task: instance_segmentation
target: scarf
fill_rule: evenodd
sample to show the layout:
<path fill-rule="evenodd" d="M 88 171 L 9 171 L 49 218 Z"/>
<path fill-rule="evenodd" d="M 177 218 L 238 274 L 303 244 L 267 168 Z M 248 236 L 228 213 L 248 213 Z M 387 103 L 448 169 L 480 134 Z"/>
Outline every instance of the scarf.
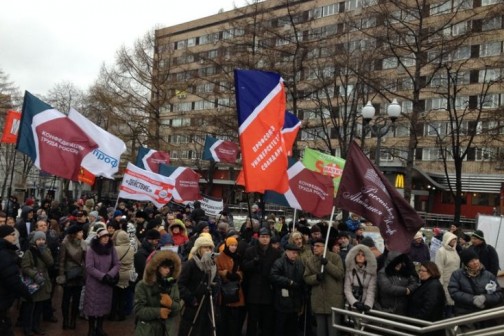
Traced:
<path fill-rule="evenodd" d="M 214 259 L 211 257 L 211 253 L 207 253 L 202 257 L 200 257 L 199 254 L 195 254 L 192 259 L 194 260 L 196 265 L 202 272 L 206 273 L 210 272 L 212 281 L 215 277 L 217 272 L 217 270 Z"/>
<path fill-rule="evenodd" d="M 466 272 L 470 278 L 474 278 L 478 276 L 483 268 L 481 264 L 480 263 L 480 267 L 478 269 L 474 270 L 472 270 L 466 266 L 464 266 Z"/>

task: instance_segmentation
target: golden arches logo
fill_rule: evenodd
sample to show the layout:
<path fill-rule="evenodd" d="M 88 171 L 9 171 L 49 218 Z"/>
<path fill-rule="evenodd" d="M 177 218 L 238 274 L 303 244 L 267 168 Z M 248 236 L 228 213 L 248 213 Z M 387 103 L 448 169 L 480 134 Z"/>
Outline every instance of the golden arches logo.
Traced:
<path fill-rule="evenodd" d="M 395 187 L 398 188 L 404 188 L 404 174 L 397 174 L 396 176 L 395 183 Z"/>

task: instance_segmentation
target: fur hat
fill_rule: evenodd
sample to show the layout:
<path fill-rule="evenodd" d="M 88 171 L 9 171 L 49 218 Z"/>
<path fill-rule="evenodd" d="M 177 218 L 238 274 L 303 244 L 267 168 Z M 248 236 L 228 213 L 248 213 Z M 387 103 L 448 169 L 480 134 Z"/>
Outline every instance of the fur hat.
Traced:
<path fill-rule="evenodd" d="M 0 226 L 0 238 L 4 238 L 9 235 L 16 231 L 14 229 L 14 228 L 8 225 L 4 225 Z"/>
<path fill-rule="evenodd" d="M 465 248 L 467 249 L 463 249 L 460 254 L 460 259 L 463 264 L 467 266 L 467 265 L 471 260 L 475 259 L 479 259 L 478 255 L 474 251 L 474 250 L 470 248 Z"/>
<path fill-rule="evenodd" d="M 35 231 L 30 234 L 30 242 L 31 244 L 35 244 L 36 241 L 40 239 L 46 239 L 46 236 L 44 232 L 40 231 Z"/>
<path fill-rule="evenodd" d="M 110 237 L 109 231 L 108 233 L 107 229 L 103 228 L 99 228 L 96 232 L 96 237 L 99 238 L 103 237 L 104 236 L 109 235 Z"/>
<path fill-rule="evenodd" d="M 79 232 L 79 231 L 83 231 L 83 227 L 79 225 L 75 224 L 73 224 L 66 230 L 67 234 L 75 234 Z"/>
<path fill-rule="evenodd" d="M 171 271 L 170 277 L 177 279 L 180 273 L 181 269 L 181 261 L 179 256 L 175 252 L 168 250 L 157 250 L 151 254 L 150 258 L 147 263 L 144 271 L 143 278 L 146 283 L 150 285 L 155 284 L 157 280 L 157 269 L 162 265 L 166 265 L 170 267 Z"/>
<path fill-rule="evenodd" d="M 474 231 L 474 232 L 471 237 L 474 237 L 483 241 L 485 241 L 484 234 L 481 230 L 478 230 Z"/>

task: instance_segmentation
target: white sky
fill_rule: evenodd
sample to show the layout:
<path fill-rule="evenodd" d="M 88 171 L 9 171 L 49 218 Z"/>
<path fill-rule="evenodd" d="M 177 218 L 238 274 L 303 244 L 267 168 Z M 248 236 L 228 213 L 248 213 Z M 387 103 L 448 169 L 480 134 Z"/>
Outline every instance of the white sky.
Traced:
<path fill-rule="evenodd" d="M 227 11 L 233 9 L 235 5 L 243 6 L 243 0 L 130 0 L 78 0 L 74 1 L 64 0 L 11 0 L 2 2 L 0 9 L 0 68 L 21 91 L 27 90 L 34 94 L 46 94 L 55 84 L 68 81 L 85 91 L 96 80 L 102 63 L 113 64 L 116 51 L 123 45 L 132 46 L 133 42 L 155 27 L 165 27 L 216 14 L 221 9 Z"/>

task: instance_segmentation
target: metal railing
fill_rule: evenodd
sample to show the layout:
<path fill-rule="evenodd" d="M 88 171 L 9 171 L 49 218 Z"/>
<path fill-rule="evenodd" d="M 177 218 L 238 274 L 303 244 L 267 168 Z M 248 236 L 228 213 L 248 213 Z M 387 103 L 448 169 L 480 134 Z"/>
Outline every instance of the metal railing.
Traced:
<path fill-rule="evenodd" d="M 433 322 L 426 321 L 375 310 L 371 310 L 365 314 L 360 312 L 337 308 L 332 308 L 333 324 L 334 328 L 351 333 L 352 335 L 381 336 L 385 333 L 389 335 L 405 336 L 426 335 L 434 331 L 444 330 L 447 336 L 491 336 L 504 335 L 504 325 L 498 325 L 477 330 L 465 331 L 460 326 L 504 317 L 504 306 L 491 309 L 485 310 L 474 313 Z M 335 314 L 341 315 L 342 322 L 347 316 L 354 321 L 354 327 L 335 324 Z"/>

